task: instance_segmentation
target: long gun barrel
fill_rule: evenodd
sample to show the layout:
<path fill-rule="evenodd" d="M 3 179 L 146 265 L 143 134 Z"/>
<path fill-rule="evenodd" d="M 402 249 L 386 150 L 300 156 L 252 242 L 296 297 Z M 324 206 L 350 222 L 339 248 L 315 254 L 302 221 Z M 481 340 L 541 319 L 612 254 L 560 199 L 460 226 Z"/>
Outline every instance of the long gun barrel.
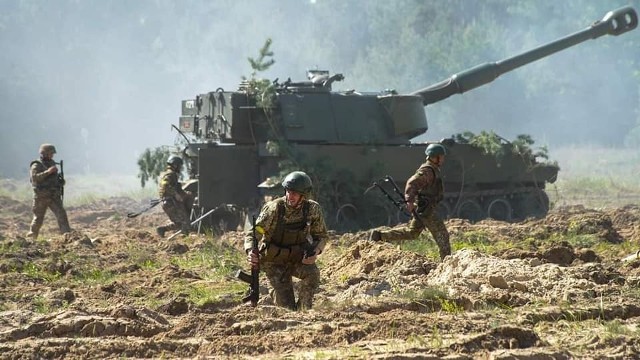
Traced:
<path fill-rule="evenodd" d="M 590 39 L 595 39 L 604 35 L 619 35 L 636 28 L 638 24 L 638 17 L 636 12 L 632 7 L 628 6 L 607 13 L 602 20 L 596 22 L 587 28 L 562 38 L 512 57 L 492 63 L 485 63 L 453 75 L 447 79 L 422 89 L 416 91 L 410 94 L 422 96 L 424 106 L 443 100 L 455 94 L 460 94 L 491 82 L 503 74 L 540 59 Z"/>

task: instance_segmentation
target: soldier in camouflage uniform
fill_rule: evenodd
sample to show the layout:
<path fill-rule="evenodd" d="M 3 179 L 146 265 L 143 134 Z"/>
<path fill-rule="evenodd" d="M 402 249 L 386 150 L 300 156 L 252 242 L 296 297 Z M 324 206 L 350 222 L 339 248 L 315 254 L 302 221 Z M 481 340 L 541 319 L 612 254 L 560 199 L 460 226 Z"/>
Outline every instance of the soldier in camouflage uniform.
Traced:
<path fill-rule="evenodd" d="M 443 221 L 438 215 L 436 208 L 438 203 L 442 200 L 444 193 L 444 187 L 440 172 L 447 151 L 441 144 L 430 144 L 425 151 L 427 158 L 426 162 L 420 166 L 416 172 L 407 182 L 405 189 L 405 198 L 408 212 L 414 213 L 414 217 L 405 228 L 393 229 L 386 231 L 373 230 L 370 236 L 371 241 L 394 241 L 406 239 L 414 239 L 418 237 L 425 227 L 429 230 L 438 246 L 441 259 L 451 254 L 451 246 L 449 240 L 449 234 Z M 414 218 L 417 213 L 418 219 Z"/>
<path fill-rule="evenodd" d="M 66 233 L 71 231 L 68 220 L 67 214 L 63 206 L 62 197 L 62 189 L 64 186 L 64 179 L 58 175 L 58 169 L 53 158 L 56 151 L 55 146 L 48 144 L 42 144 L 39 149 L 40 158 L 31 162 L 30 167 L 30 179 L 33 189 L 33 200 L 32 211 L 34 215 L 27 237 L 34 238 L 38 237 L 40 229 L 42 226 L 47 208 L 51 209 L 56 217 L 59 229 L 61 233 Z"/>
<path fill-rule="evenodd" d="M 160 175 L 159 188 L 159 196 L 162 202 L 162 207 L 164 211 L 168 216 L 170 220 L 168 225 L 156 227 L 157 233 L 160 237 L 164 237 L 166 231 L 181 230 L 182 235 L 188 235 L 191 229 L 190 222 L 190 212 L 193 205 L 193 195 L 189 192 L 184 191 L 178 179 L 182 169 L 183 161 L 179 156 L 173 155 L 168 158 L 166 170 Z"/>
<path fill-rule="evenodd" d="M 256 221 L 256 232 L 263 235 L 259 246 L 259 257 L 251 252 L 253 229 L 247 230 L 244 246 L 250 263 L 259 265 L 266 275 L 273 289 L 273 296 L 276 305 L 294 310 L 311 308 L 314 294 L 320 286 L 320 272 L 315 262 L 318 255 L 322 253 L 327 241 L 327 230 L 320 205 L 309 198 L 312 188 L 312 182 L 308 175 L 300 171 L 294 171 L 286 176 L 282 184 L 285 190 L 285 196 L 270 201 L 264 205 Z M 300 278 L 298 301 L 295 300 L 292 277 Z"/>

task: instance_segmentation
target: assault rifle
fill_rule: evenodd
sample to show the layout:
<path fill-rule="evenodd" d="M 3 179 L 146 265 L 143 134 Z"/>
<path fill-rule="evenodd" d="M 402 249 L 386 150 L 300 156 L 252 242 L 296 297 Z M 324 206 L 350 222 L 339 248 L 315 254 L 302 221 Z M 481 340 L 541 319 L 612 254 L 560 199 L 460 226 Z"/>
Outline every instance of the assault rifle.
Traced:
<path fill-rule="evenodd" d="M 424 226 L 424 225 L 415 208 L 409 213 L 407 206 L 407 201 L 404 196 L 403 192 L 401 191 L 396 183 L 391 176 L 387 175 L 381 181 L 388 183 L 392 185 L 393 191 L 396 197 L 399 197 L 399 199 L 394 198 L 390 192 L 383 186 L 379 182 L 375 181 L 373 182 L 373 186 L 379 188 L 386 197 L 402 212 L 407 216 L 413 217 L 419 223 Z"/>
<path fill-rule="evenodd" d="M 127 214 L 127 218 L 134 218 L 151 209 L 161 203 L 163 201 L 160 199 L 152 199 L 147 207 L 137 212 L 131 212 Z"/>
<path fill-rule="evenodd" d="M 256 308 L 259 298 L 259 273 L 260 269 L 259 264 L 251 265 L 251 275 L 239 269 L 236 274 L 236 278 L 250 285 L 248 293 L 245 297 L 242 298 L 243 303 L 250 301 L 252 306 Z M 252 218 L 252 247 L 251 252 L 259 257 L 258 242 L 256 235 L 256 224 L 255 226 L 256 219 L 254 215 Z"/>
<path fill-rule="evenodd" d="M 306 238 L 307 242 L 303 244 L 303 258 L 305 258 L 312 257 L 316 255 L 316 249 L 319 243 L 319 242 L 314 240 L 310 233 L 310 223 L 308 222 L 306 226 L 307 231 L 306 232 Z"/>
<path fill-rule="evenodd" d="M 61 203 L 64 199 L 64 188 L 66 181 L 64 177 L 63 160 L 62 160 L 58 163 L 54 163 L 60 165 L 60 170 L 57 174 L 58 182 L 60 185 L 60 193 Z"/>

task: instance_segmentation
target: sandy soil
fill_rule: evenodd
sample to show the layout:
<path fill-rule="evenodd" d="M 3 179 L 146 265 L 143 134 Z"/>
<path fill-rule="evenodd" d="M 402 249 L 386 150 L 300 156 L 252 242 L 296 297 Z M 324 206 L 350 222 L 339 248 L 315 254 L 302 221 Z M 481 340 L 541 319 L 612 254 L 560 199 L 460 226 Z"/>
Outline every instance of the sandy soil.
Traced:
<path fill-rule="evenodd" d="M 332 236 L 332 240 L 320 261 L 323 281 L 312 310 L 293 312 L 272 305 L 266 280 L 261 278 L 261 301 L 255 309 L 240 302 L 246 286 L 231 277 L 238 268 L 245 267 L 240 250 L 241 233 L 231 232 L 221 236 L 193 235 L 168 241 L 157 237 L 153 228 L 166 220 L 158 208 L 131 220 L 124 215 L 146 205 L 123 197 L 97 201 L 90 205 L 67 209 L 74 232 L 62 236 L 55 231 L 55 222 L 50 212 L 39 240 L 24 239 L 30 217 L 30 204 L 1 197 L 0 224 L 0 358 L 15 359 L 53 358 L 144 358 L 387 359 L 505 359 L 638 358 L 640 351 L 640 259 L 627 256 L 640 248 L 640 206 L 598 211 L 577 206 L 553 210 L 546 218 L 516 224 L 488 221 L 472 224 L 457 219 L 446 222 L 454 239 L 483 235 L 481 241 L 456 251 L 442 262 L 407 250 L 397 244 L 369 243 L 365 232 Z"/>

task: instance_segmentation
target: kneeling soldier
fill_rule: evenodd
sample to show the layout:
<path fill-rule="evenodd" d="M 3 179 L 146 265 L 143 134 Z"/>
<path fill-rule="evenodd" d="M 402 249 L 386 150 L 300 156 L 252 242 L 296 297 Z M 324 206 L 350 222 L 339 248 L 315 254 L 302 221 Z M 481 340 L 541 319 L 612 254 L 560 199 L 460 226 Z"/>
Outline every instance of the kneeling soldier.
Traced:
<path fill-rule="evenodd" d="M 170 219 L 170 223 L 164 226 L 160 226 L 156 228 L 157 233 L 160 237 L 164 237 L 166 231 L 181 230 L 182 235 L 188 235 L 191 229 L 190 220 L 190 213 L 194 199 L 192 194 L 183 190 L 179 181 L 179 177 L 183 164 L 183 160 L 179 156 L 171 155 L 167 161 L 166 171 L 160 175 L 159 190 L 159 196 L 162 201 L 162 207 L 164 211 Z"/>
<path fill-rule="evenodd" d="M 253 228 L 248 230 L 245 237 L 244 248 L 248 255 L 247 260 L 253 264 L 259 262 L 261 268 L 265 273 L 273 289 L 274 300 L 276 305 L 293 309 L 308 309 L 312 307 L 313 297 L 320 285 L 320 272 L 315 262 L 318 255 L 322 253 L 327 241 L 327 231 L 321 207 L 317 202 L 309 199 L 312 189 L 312 182 L 308 175 L 300 171 L 294 171 L 286 176 L 282 184 L 285 191 L 285 195 L 269 202 L 264 205 L 256 221 L 256 228 L 263 236 L 259 246 L 260 252 L 259 258 L 251 252 Z M 300 278 L 298 301 L 295 300 L 292 277 Z"/>

